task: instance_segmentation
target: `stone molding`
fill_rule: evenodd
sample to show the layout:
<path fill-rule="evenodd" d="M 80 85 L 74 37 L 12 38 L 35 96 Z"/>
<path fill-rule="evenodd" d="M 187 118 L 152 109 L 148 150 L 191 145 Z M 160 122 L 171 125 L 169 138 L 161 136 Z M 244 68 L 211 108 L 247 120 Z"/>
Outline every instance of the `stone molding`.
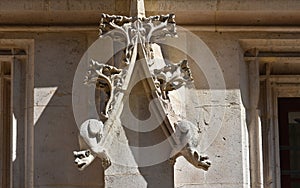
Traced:
<path fill-rule="evenodd" d="M 210 25 L 221 26 L 250 26 L 280 26 L 287 25 L 291 26 L 300 24 L 300 18 L 299 11 L 300 5 L 299 1 L 289 0 L 265 1 L 254 1 L 248 0 L 240 2 L 238 1 L 228 1 L 224 0 L 220 1 L 215 0 L 211 1 L 207 0 L 203 1 L 164 1 L 158 0 L 156 1 L 145 1 L 146 10 L 147 15 L 165 14 L 169 12 L 176 14 L 177 18 L 177 24 L 182 25 L 199 25 L 206 26 Z M 0 12 L 1 16 L 0 21 L 0 25 L 43 25 L 47 26 L 52 25 L 95 25 L 98 21 L 98 16 L 99 12 L 105 12 L 111 14 L 129 15 L 130 9 L 130 1 L 119 0 L 111 1 L 89 1 L 73 3 L 67 3 L 67 0 L 58 1 L 52 0 L 45 0 L 43 4 L 39 1 L 31 1 L 29 6 L 27 1 L 15 3 L 9 0 L 5 0 L 0 2 Z"/>

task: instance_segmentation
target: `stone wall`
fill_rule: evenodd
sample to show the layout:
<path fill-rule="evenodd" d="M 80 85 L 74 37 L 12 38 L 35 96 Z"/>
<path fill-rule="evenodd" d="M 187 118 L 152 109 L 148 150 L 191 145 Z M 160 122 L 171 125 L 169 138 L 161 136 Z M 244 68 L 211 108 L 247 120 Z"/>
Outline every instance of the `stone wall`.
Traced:
<path fill-rule="evenodd" d="M 72 108 L 72 82 L 78 64 L 82 56 L 87 49 L 97 38 L 97 27 L 100 13 L 123 14 L 128 15 L 129 9 L 129 0 L 101 1 L 68 1 L 36 0 L 12 1 L 6 0 L 0 2 L 0 39 L 34 39 L 34 100 L 33 104 L 34 112 L 34 188 L 44 188 L 103 187 L 104 181 L 104 173 L 99 160 L 94 163 L 83 172 L 79 172 L 74 164 L 73 151 L 79 148 L 77 137 L 78 131 L 74 118 Z M 193 167 L 183 159 L 179 159 L 175 167 L 175 186 L 184 188 L 205 187 L 227 188 L 225 187 L 250 187 L 248 139 L 244 104 L 248 102 L 248 87 L 247 72 L 243 57 L 243 51 L 240 45 L 239 39 L 294 39 L 300 37 L 299 33 L 265 32 L 214 32 L 199 31 L 194 33 L 203 40 L 216 58 L 225 82 L 225 88 L 209 88 L 202 71 L 192 73 L 197 76 L 196 83 L 200 104 L 202 122 L 208 126 L 212 124 L 210 117 L 212 109 L 223 112 L 223 118 L 216 121 L 218 130 L 205 152 L 212 162 L 212 167 L 206 172 Z M 299 6 L 299 1 L 276 1 L 272 2 L 246 1 L 242 3 L 235 1 L 153 1 L 147 0 L 145 3 L 148 15 L 153 14 L 171 12 L 178 13 L 178 22 L 182 25 L 208 25 L 216 29 L 218 24 L 225 25 L 240 25 L 244 26 L 255 25 L 296 25 L 300 23 L 300 16 L 297 10 Z M 217 99 L 210 96 L 220 96 L 219 90 L 225 100 L 221 102 Z M 56 27 L 55 32 L 47 31 L 52 27 Z M 71 31 L 74 25 L 78 31 Z"/>
<path fill-rule="evenodd" d="M 103 173 L 101 169 L 101 165 L 98 160 L 93 167 L 84 172 L 79 172 L 74 164 L 74 159 L 72 151 L 78 148 L 78 141 L 77 137 L 78 131 L 74 118 L 72 108 L 72 87 L 74 75 L 79 61 L 87 47 L 87 36 L 83 34 L 78 34 L 74 33 L 70 34 L 58 33 L 43 33 L 35 37 L 35 81 L 34 100 L 35 140 L 34 181 L 35 187 L 55 187 L 59 186 L 70 187 L 78 186 L 87 187 L 98 187 L 103 184 Z"/>
<path fill-rule="evenodd" d="M 275 26 L 282 25 L 297 25 L 300 21 L 300 17 L 298 13 L 300 2 L 295 0 L 252 1 L 250 0 L 239 1 L 233 0 L 204 0 L 200 1 L 196 0 L 145 0 L 146 14 L 149 15 L 172 13 L 176 14 L 178 24 L 186 25 L 221 26 L 227 25 L 231 26 L 236 25 L 253 26 L 257 25 L 262 26 L 271 25 Z M 1 14 L 0 21 L 2 25 L 72 25 L 90 25 L 95 26 L 99 19 L 99 15 L 103 12 L 111 14 L 129 15 L 130 7 L 130 0 L 105 0 L 101 1 L 93 0 L 77 0 L 73 1 L 63 0 L 59 1 L 53 0 L 17 0 L 13 1 L 7 0 L 0 1 L 0 10 Z"/>

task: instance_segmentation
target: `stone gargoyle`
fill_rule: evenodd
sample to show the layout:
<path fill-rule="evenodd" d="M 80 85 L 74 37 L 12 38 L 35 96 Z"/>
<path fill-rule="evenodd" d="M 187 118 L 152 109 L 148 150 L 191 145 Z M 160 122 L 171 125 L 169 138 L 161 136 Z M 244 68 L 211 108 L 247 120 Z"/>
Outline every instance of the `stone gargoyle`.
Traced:
<path fill-rule="evenodd" d="M 171 153 L 170 161 L 173 165 L 174 164 L 177 158 L 181 156 L 182 156 L 194 166 L 198 168 L 200 168 L 206 171 L 207 171 L 210 166 L 211 166 L 211 162 L 208 160 L 208 156 L 204 155 L 201 155 L 199 150 L 198 148 L 199 142 L 198 137 L 199 139 L 199 129 L 196 125 L 191 122 L 187 120 L 179 120 L 175 125 L 175 131 L 174 135 L 179 142 L 179 144 L 175 145 L 175 146 Z"/>
<path fill-rule="evenodd" d="M 103 132 L 103 125 L 102 121 L 92 119 L 84 122 L 80 127 L 80 133 L 79 137 L 80 151 L 73 151 L 73 156 L 74 154 L 75 159 L 74 161 L 77 166 L 79 170 L 83 170 L 93 162 L 96 157 L 100 158 L 102 162 L 102 165 L 103 169 L 107 169 L 111 164 L 111 162 L 105 150 L 102 146 L 98 144 L 101 141 Z"/>
<path fill-rule="evenodd" d="M 109 116 L 111 112 L 111 107 L 115 100 L 114 100 L 118 93 L 122 84 L 122 70 L 115 67 L 106 64 L 100 63 L 92 59 L 89 64 L 89 68 L 83 84 L 91 85 L 95 85 L 97 89 L 101 92 L 103 97 L 100 102 L 100 109 L 96 111 L 98 111 L 99 119 L 89 119 L 87 120 L 79 126 L 79 132 L 80 130 L 79 139 L 80 151 L 74 151 L 73 154 L 75 158 L 75 164 L 78 166 L 79 170 L 83 170 L 94 161 L 95 158 L 97 157 L 101 159 L 103 168 L 106 169 L 112 164 L 109 158 L 105 148 L 101 145 L 104 138 L 104 125 Z"/>

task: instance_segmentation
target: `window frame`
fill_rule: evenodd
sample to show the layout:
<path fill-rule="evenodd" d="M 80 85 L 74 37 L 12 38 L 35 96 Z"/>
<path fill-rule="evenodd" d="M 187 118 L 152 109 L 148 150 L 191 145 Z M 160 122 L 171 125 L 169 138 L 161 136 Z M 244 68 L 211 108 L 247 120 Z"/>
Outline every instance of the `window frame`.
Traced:
<path fill-rule="evenodd" d="M 12 124 L 12 130 L 11 134 L 12 140 L 12 144 L 10 153 L 11 159 L 14 152 L 17 157 L 15 161 L 11 160 L 11 164 L 10 183 L 9 187 L 16 187 L 33 188 L 33 178 L 34 171 L 33 167 L 34 159 L 34 127 L 33 120 L 34 116 L 33 109 L 33 99 L 34 95 L 33 91 L 34 85 L 34 39 L 0 39 L 0 49 L 9 49 L 11 53 L 4 53 L 0 55 L 0 60 L 12 62 L 11 63 L 11 114 L 16 116 L 17 121 Z M 21 49 L 26 53 L 17 53 Z"/>

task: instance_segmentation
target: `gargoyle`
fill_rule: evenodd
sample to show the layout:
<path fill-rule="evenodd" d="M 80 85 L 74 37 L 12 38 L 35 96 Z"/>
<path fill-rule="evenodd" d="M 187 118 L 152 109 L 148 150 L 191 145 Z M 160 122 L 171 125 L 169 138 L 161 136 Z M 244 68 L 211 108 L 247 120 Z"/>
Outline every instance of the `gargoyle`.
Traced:
<path fill-rule="evenodd" d="M 95 83 L 96 89 L 100 91 L 100 95 L 103 97 L 100 101 L 100 110 L 98 112 L 100 120 L 90 119 L 81 124 L 79 128 L 80 132 L 79 139 L 80 151 L 74 151 L 75 163 L 78 166 L 79 170 L 83 170 L 90 164 L 91 164 L 96 157 L 100 158 L 102 161 L 102 165 L 104 169 L 108 168 L 111 164 L 110 160 L 106 152 L 104 147 L 102 147 L 100 143 L 104 133 L 104 125 L 103 121 L 107 119 L 111 108 L 111 104 L 114 102 L 114 98 L 117 94 L 119 88 L 122 84 L 122 70 L 110 65 L 100 63 L 91 59 L 89 66 L 89 69 L 85 78 L 84 83 L 90 85 Z"/>
<path fill-rule="evenodd" d="M 73 151 L 73 155 L 74 155 L 75 159 L 74 161 L 80 171 L 82 171 L 93 162 L 96 157 L 98 157 L 100 158 L 102 162 L 102 166 L 104 170 L 108 168 L 111 164 L 111 162 L 109 158 L 107 156 L 105 152 L 99 155 L 100 154 L 94 154 L 88 149 L 84 150 L 76 151 Z"/>
<path fill-rule="evenodd" d="M 179 120 L 175 125 L 175 136 L 180 143 L 174 147 L 174 148 L 171 153 L 170 157 L 170 161 L 173 165 L 179 156 L 182 156 L 193 165 L 198 168 L 200 168 L 207 171 L 211 164 L 212 163 L 208 160 L 209 158 L 205 155 L 201 155 L 198 148 L 199 143 L 197 138 L 199 138 L 198 135 L 199 129 L 196 125 L 191 122 L 187 120 Z"/>
<path fill-rule="evenodd" d="M 74 154 L 75 159 L 74 161 L 80 171 L 84 170 L 88 165 L 92 163 L 95 158 L 95 156 L 91 154 L 90 150 L 83 150 L 79 151 L 73 151 L 73 156 Z"/>
<path fill-rule="evenodd" d="M 111 162 L 104 148 L 102 146 L 98 145 L 102 138 L 103 130 L 104 125 L 103 125 L 102 121 L 95 120 L 91 119 L 93 120 L 88 120 L 83 123 L 80 127 L 79 143 L 80 145 L 81 150 L 79 151 L 73 151 L 73 154 L 75 158 L 74 162 L 78 167 L 79 170 L 83 170 L 93 162 L 96 157 L 100 158 L 101 159 L 103 168 L 106 169 L 111 165 Z"/>

